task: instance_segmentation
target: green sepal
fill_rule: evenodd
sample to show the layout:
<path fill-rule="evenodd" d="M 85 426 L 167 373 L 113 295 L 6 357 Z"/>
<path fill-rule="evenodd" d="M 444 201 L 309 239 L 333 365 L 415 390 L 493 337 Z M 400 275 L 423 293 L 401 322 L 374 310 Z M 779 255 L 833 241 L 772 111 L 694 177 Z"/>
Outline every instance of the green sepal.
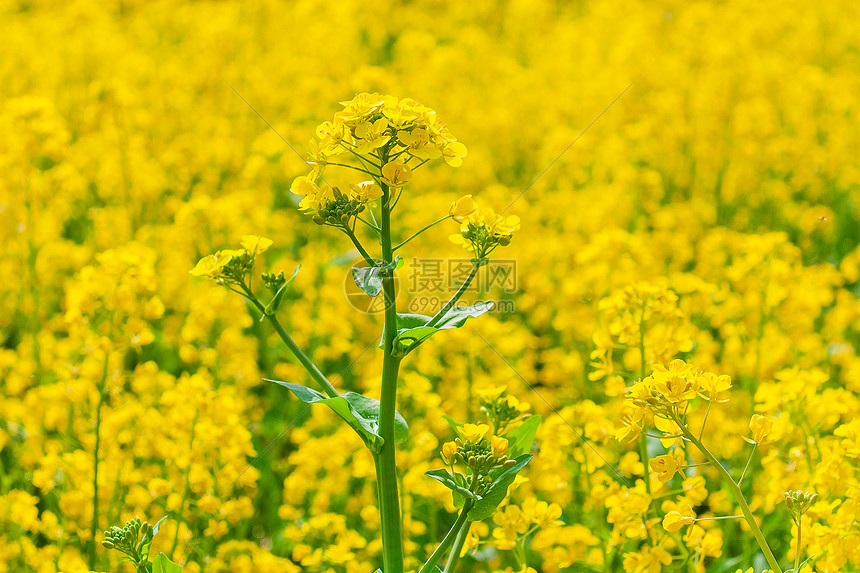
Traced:
<path fill-rule="evenodd" d="M 372 452 L 379 453 L 385 440 L 379 435 L 379 401 L 354 392 L 345 392 L 336 397 L 328 397 L 324 394 L 314 389 L 287 382 L 269 379 L 263 379 L 269 382 L 273 382 L 289 389 L 302 401 L 309 404 L 316 403 L 325 404 L 353 428 Z M 407 423 L 399 412 L 395 412 L 394 429 L 395 443 L 400 444 L 408 439 L 409 431 Z"/>
<path fill-rule="evenodd" d="M 503 435 L 509 441 L 508 451 L 507 455 L 515 458 L 519 455 L 530 453 L 532 445 L 535 439 L 537 431 L 542 420 L 542 416 L 534 415 L 523 421 L 523 423 L 515 429 Z"/>
<path fill-rule="evenodd" d="M 463 327 L 468 318 L 475 318 L 486 313 L 493 308 L 494 302 L 485 302 L 467 307 L 461 307 L 455 306 L 448 310 L 435 326 L 424 326 L 433 319 L 425 315 L 411 314 L 398 314 L 398 332 L 393 342 L 393 354 L 398 357 L 403 357 L 416 348 L 438 331 Z"/>
<path fill-rule="evenodd" d="M 264 314 L 259 321 L 262 321 L 267 316 L 271 316 L 276 313 L 280 305 L 287 290 L 291 285 L 298 273 L 302 265 L 298 265 L 289 279 L 281 286 L 267 305 L 264 310 Z"/>
<path fill-rule="evenodd" d="M 467 516 L 470 521 L 480 521 L 492 515 L 507 495 L 507 489 L 514 480 L 518 472 L 530 462 L 533 456 L 528 453 L 515 458 L 516 464 L 510 468 L 497 468 L 489 471 L 494 480 L 491 486 L 475 504 L 469 512 Z M 455 494 L 454 505 L 461 509 L 465 502 L 465 497 Z"/>
<path fill-rule="evenodd" d="M 443 469 L 425 471 L 425 475 L 438 481 L 453 492 L 457 493 L 463 498 L 469 498 L 475 501 L 482 500 L 481 496 L 474 493 L 464 486 L 465 480 L 461 474 L 455 474 Z"/>
<path fill-rule="evenodd" d="M 352 272 L 354 283 L 360 288 L 370 297 L 374 297 L 378 296 L 382 289 L 382 268 L 378 266 L 370 267 L 353 267 Z"/>
<path fill-rule="evenodd" d="M 171 561 L 164 553 L 160 553 L 152 562 L 152 573 L 181 573 L 183 567 Z"/>

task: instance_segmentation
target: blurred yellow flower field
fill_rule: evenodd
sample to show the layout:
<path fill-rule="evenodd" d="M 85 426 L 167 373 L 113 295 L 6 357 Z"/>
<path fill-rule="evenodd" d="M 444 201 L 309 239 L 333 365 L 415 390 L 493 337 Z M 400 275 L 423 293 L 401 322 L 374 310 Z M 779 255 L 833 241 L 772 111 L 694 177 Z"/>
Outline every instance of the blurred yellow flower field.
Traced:
<path fill-rule="evenodd" d="M 449 531 L 459 533 L 444 573 L 613 572 L 860 572 L 860 8 L 857 3 L 551 0 L 366 2 L 1 0 L 4 53 L 0 61 L 0 381 L 0 572 L 134 571 L 116 552 L 126 521 L 161 522 L 151 548 L 194 572 L 376 572 L 390 557 L 391 540 L 377 485 L 381 454 L 395 442 L 343 423 L 342 413 L 309 402 L 385 394 L 383 364 L 399 364 L 396 408 L 408 424 L 408 439 L 397 445 L 396 469 L 404 570 L 419 571 Z M 366 293 L 395 291 L 398 312 L 424 317 L 406 332 L 383 334 L 386 306 Z M 243 301 L 245 279 L 271 289 L 273 304 Z M 467 513 L 491 492 L 507 476 L 496 511 Z M 324 387 L 310 399 L 264 379 Z M 452 321 L 444 304 L 461 297 L 473 312 Z M 298 358 L 275 324 L 320 367 L 317 376 Z M 455 466 L 472 471 L 470 484 L 447 479 Z M 397 203 L 391 224 L 375 219 Z"/>

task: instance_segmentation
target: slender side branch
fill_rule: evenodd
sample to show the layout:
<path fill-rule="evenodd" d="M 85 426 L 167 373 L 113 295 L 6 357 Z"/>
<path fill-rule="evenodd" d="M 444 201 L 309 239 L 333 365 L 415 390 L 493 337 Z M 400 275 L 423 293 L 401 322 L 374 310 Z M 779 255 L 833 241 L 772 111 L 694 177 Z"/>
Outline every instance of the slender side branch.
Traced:
<path fill-rule="evenodd" d="M 245 291 L 243 294 L 269 321 L 282 340 L 285 344 L 308 372 L 314 380 L 329 397 L 338 397 L 339 393 L 307 355 L 302 351 L 286 331 L 274 314 L 266 314 L 265 308 L 249 289 L 243 285 Z"/>
<path fill-rule="evenodd" d="M 453 546 L 444 570 L 444 573 L 452 573 L 454 570 L 460 558 L 460 554 L 465 543 L 465 540 L 468 534 L 469 527 L 463 527 L 459 532 Z"/>
<path fill-rule="evenodd" d="M 359 252 L 367 263 L 371 266 L 376 266 L 376 263 L 366 250 L 364 248 L 352 230 L 345 226 L 341 228 L 344 232 L 351 240 Z"/>
<path fill-rule="evenodd" d="M 740 489 L 723 466 L 716 458 L 689 430 L 677 417 L 673 416 L 675 421 L 688 440 L 695 445 L 718 472 L 725 483 L 731 491 L 742 511 L 743 515 L 768 563 L 775 573 L 784 573 L 770 548 L 746 501 Z"/>
<path fill-rule="evenodd" d="M 737 485 L 740 486 L 743 480 L 751 462 L 755 452 L 757 448 L 757 444 L 754 444 L 749 457 L 747 461 L 743 471 L 740 477 L 737 482 Z"/>
<path fill-rule="evenodd" d="M 450 214 L 445 216 L 431 223 L 412 235 L 408 238 L 392 248 L 393 251 L 395 252 L 402 247 L 418 236 L 431 228 L 436 225 L 450 218 Z"/>
<path fill-rule="evenodd" d="M 472 506 L 471 500 L 468 500 L 454 524 L 440 543 L 436 549 L 421 568 L 418 573 L 432 573 L 436 564 L 455 541 L 465 524 L 468 529 L 467 520 L 467 515 Z"/>
<path fill-rule="evenodd" d="M 452 297 L 431 319 L 425 326 L 432 327 L 439 323 L 444 316 L 460 299 L 475 277 L 480 267 L 480 264 L 473 264 L 473 269 L 458 290 Z"/>

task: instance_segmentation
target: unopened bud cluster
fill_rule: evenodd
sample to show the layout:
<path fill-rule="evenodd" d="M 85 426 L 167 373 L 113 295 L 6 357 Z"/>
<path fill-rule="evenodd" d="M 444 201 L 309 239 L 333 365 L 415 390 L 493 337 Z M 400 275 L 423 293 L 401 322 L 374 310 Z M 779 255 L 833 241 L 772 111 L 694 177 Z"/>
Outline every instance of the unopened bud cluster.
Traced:
<path fill-rule="evenodd" d="M 337 227 L 343 227 L 349 225 L 352 219 L 360 213 L 365 210 L 366 204 L 357 198 L 349 196 L 343 193 L 336 187 L 331 188 L 333 197 L 325 205 L 320 207 L 318 211 L 312 215 L 312 220 L 319 225 L 327 225 Z"/>
<path fill-rule="evenodd" d="M 286 283 L 286 278 L 284 272 L 280 271 L 278 274 L 263 272 L 261 275 L 263 285 L 274 294 L 278 292 L 282 286 Z"/>
<path fill-rule="evenodd" d="M 139 517 L 135 517 L 122 527 L 113 526 L 108 530 L 104 532 L 103 546 L 108 549 L 114 549 L 128 556 L 136 566 L 145 562 L 148 558 L 149 549 L 154 533 L 152 525 L 140 521 Z"/>
<path fill-rule="evenodd" d="M 798 522 L 801 516 L 806 513 L 809 509 L 818 499 L 818 495 L 813 492 L 806 492 L 801 490 L 785 491 L 785 503 L 794 521 Z"/>
<path fill-rule="evenodd" d="M 503 431 L 505 427 L 518 419 L 522 413 L 512 397 L 491 397 L 481 396 L 480 401 L 481 411 L 485 414 L 497 432 Z"/>
<path fill-rule="evenodd" d="M 457 446 L 457 450 L 453 457 L 454 461 L 464 464 L 476 474 L 486 474 L 491 469 L 498 467 L 510 467 L 514 465 L 516 461 L 508 459 L 505 452 L 499 453 L 494 453 L 489 441 L 483 438 L 479 443 L 465 442 L 457 437 L 454 442 Z"/>

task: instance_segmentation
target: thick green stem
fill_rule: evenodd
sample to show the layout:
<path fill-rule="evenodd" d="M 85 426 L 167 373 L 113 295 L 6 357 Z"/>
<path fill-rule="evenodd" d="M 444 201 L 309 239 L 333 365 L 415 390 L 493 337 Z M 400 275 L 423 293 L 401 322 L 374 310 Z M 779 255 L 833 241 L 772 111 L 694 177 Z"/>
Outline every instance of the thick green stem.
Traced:
<path fill-rule="evenodd" d="M 403 573 L 404 567 L 401 520 L 396 470 L 394 429 L 397 383 L 400 359 L 393 355 L 393 342 L 397 332 L 396 296 L 393 270 L 389 270 L 382 276 L 382 288 L 385 306 L 384 317 L 385 324 L 383 346 L 384 355 L 383 360 L 379 422 L 379 435 L 384 441 L 376 460 L 383 547 L 383 560 L 385 573 Z M 389 265 L 393 259 L 391 240 L 390 207 L 390 188 L 383 183 L 383 196 L 381 202 L 381 237 L 383 265 Z M 386 162 L 382 156 L 382 164 Z"/>
<path fill-rule="evenodd" d="M 467 515 L 473 504 L 467 502 L 454 524 L 443 539 L 440 544 L 428 559 L 426 563 L 421 568 L 418 573 L 429 573 L 433 571 L 436 564 L 458 537 L 462 528 L 467 524 Z"/>
<path fill-rule="evenodd" d="M 473 264 L 473 268 L 469 275 L 452 298 L 427 322 L 426 326 L 431 327 L 435 326 L 444 316 L 459 300 L 465 292 L 475 277 L 480 267 L 480 264 Z"/>
<path fill-rule="evenodd" d="M 797 523 L 797 535 L 796 552 L 794 564 L 794 573 L 797 573 L 799 566 L 800 562 L 801 546 L 802 537 L 801 536 L 801 523 L 802 519 L 798 516 Z"/>
<path fill-rule="evenodd" d="M 689 430 L 676 416 L 675 421 L 680 428 L 685 438 L 695 445 L 717 471 L 726 485 L 731 491 L 742 511 L 743 515 L 768 563 L 775 573 L 783 573 L 761 530 L 753 516 L 748 504 L 739 487 L 730 476 L 728 472 L 716 458 Z"/>

